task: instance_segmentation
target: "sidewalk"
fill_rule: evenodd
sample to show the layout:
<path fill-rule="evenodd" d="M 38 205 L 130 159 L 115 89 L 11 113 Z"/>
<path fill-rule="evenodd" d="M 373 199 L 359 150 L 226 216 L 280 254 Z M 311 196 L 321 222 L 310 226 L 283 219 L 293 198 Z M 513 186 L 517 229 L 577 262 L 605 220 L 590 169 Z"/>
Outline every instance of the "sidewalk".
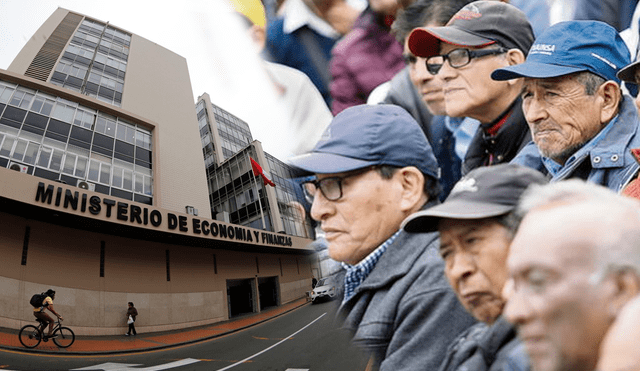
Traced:
<path fill-rule="evenodd" d="M 123 336 L 77 336 L 72 346 L 66 349 L 60 349 L 51 340 L 47 342 L 41 342 L 36 348 L 28 349 L 22 346 L 18 338 L 18 330 L 0 328 L 0 348 L 38 353 L 80 355 L 111 354 L 137 352 L 167 348 L 214 338 L 244 329 L 261 323 L 284 314 L 307 304 L 306 297 L 278 307 L 267 309 L 260 313 L 243 316 L 239 318 L 204 326 L 164 332 L 140 333 L 136 336 L 124 336 L 127 327 L 123 327 Z M 74 326 L 69 326 L 72 330 Z"/>

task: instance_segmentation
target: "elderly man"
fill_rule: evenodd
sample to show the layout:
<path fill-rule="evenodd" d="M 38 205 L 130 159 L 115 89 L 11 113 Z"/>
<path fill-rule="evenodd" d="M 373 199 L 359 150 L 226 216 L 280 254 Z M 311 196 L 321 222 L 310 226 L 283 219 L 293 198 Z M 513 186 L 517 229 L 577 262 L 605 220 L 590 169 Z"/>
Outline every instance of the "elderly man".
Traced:
<path fill-rule="evenodd" d="M 444 203 L 412 215 L 405 223 L 404 230 L 411 232 L 428 232 L 436 230 L 440 232 L 440 254 L 445 262 L 445 274 L 460 301 L 475 318 L 482 322 L 470 328 L 451 344 L 440 371 L 464 370 L 528 370 L 528 360 L 523 348 L 516 338 L 515 330 L 501 315 L 505 302 L 501 295 L 508 277 L 506 261 L 516 222 L 513 212 L 521 196 L 530 184 L 547 184 L 545 176 L 532 169 L 512 164 L 500 164 L 495 166 L 474 169 L 458 182 Z"/>
<path fill-rule="evenodd" d="M 433 75 L 426 70 L 425 59 L 412 54 L 408 45 L 408 36 L 414 28 L 444 26 L 452 16 L 471 0 L 417 0 L 404 10 L 399 12 L 392 26 L 392 30 L 397 38 L 404 46 L 403 57 L 407 66 L 388 83 L 388 91 L 382 102 L 399 105 L 409 111 L 422 127 L 428 138 L 440 167 L 440 183 L 442 187 L 441 200 L 444 200 L 461 175 L 461 161 L 464 157 L 470 142 L 478 127 L 478 121 L 470 118 L 453 118 L 446 116 L 444 97 L 442 86 L 443 82 L 438 75 Z"/>
<path fill-rule="evenodd" d="M 481 124 L 470 144 L 462 165 L 462 175 L 475 168 L 508 162 L 530 141 L 530 134 L 521 110 L 520 97 L 523 82 L 519 80 L 498 82 L 491 79 L 491 73 L 496 69 L 522 63 L 534 39 L 533 32 L 524 13 L 511 5 L 495 1 L 477 1 L 467 5 L 454 15 L 445 27 L 429 27 L 415 30 L 409 35 L 408 45 L 414 55 L 425 58 L 428 72 L 439 76 L 443 81 L 446 112 L 449 117 L 469 117 L 479 120 Z"/>
<path fill-rule="evenodd" d="M 517 327 L 518 335 L 527 348 L 533 369 L 537 371 L 580 371 L 595 370 L 602 341 L 614 321 L 626 304 L 639 294 L 640 276 L 640 204 L 634 199 L 618 195 L 603 187 L 576 179 L 533 188 L 524 195 L 518 208 L 518 215 L 525 215 L 513 240 L 507 265 L 513 283 L 505 309 L 505 317 Z"/>
<path fill-rule="evenodd" d="M 446 345 L 474 322 L 457 300 L 445 279 L 443 263 L 438 254 L 437 234 L 409 234 L 400 230 L 401 222 L 413 212 L 436 205 L 438 195 L 437 164 L 426 138 L 416 121 L 402 108 L 391 105 L 362 105 L 348 108 L 336 116 L 311 152 L 289 159 L 292 165 L 317 177 L 305 187 L 313 198 L 311 216 L 320 223 L 329 244 L 329 254 L 333 259 L 345 263 L 344 294 L 338 313 L 343 328 L 353 333 L 353 342 L 372 354 L 373 365 L 383 370 L 432 370 L 439 366 L 446 352 Z"/>
<path fill-rule="evenodd" d="M 631 97 L 622 94 L 616 72 L 630 62 L 630 53 L 615 29 L 605 23 L 594 21 L 571 21 L 556 24 L 541 34 L 533 45 L 525 63 L 496 70 L 491 76 L 498 81 L 524 77 L 525 83 L 522 95 L 523 110 L 531 131 L 534 143 L 530 143 L 513 161 L 539 170 L 550 175 L 552 181 L 574 178 L 578 178 L 602 185 L 618 192 L 636 175 L 640 166 L 633 158 L 629 150 L 640 146 L 638 116 Z"/>

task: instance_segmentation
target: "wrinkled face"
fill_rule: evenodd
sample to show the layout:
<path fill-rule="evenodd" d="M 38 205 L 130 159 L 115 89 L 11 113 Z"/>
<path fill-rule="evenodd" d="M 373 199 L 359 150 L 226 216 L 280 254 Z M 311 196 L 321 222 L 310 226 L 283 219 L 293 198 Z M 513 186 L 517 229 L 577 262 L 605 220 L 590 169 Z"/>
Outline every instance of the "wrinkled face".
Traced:
<path fill-rule="evenodd" d="M 398 230 L 404 217 L 399 208 L 400 198 L 402 187 L 396 178 L 402 175 L 398 172 L 390 179 L 384 179 L 376 169 L 367 172 L 346 178 L 342 181 L 342 197 L 335 201 L 327 200 L 320 191 L 316 192 L 312 204 L 311 217 L 321 223 L 321 227 L 329 244 L 329 254 L 332 259 L 353 265 L 358 263 Z M 316 174 L 319 180 L 330 177 L 344 176 L 350 173 L 341 173 L 337 174 Z"/>
<path fill-rule="evenodd" d="M 524 114 L 532 133 L 532 137 L 542 155 L 562 164 L 574 153 L 597 134 L 603 128 L 598 102 L 598 93 L 590 96 L 586 94 L 584 85 L 577 81 L 574 75 L 567 75 L 562 77 L 541 79 L 525 78 L 524 88 L 522 93 Z"/>
<path fill-rule="evenodd" d="M 433 75 L 426 70 L 426 58 L 418 57 L 412 54 L 408 46 L 408 36 L 405 40 L 403 56 L 408 67 L 411 80 L 430 112 L 435 115 L 446 115 L 443 87 L 443 82 L 439 75 Z M 424 27 L 434 27 L 439 25 L 433 24 L 428 24 Z"/>
<path fill-rule="evenodd" d="M 574 222 L 566 222 L 580 217 L 565 210 L 552 210 L 531 211 L 523 221 L 512 243 L 507 265 L 514 285 L 504 312 L 506 318 L 517 327 L 519 337 L 526 347 L 534 371 L 593 370 L 596 365 L 600 344 L 612 320 L 607 304 L 610 300 L 604 284 L 593 281 L 593 274 L 596 268 L 593 250 L 597 233 L 605 233 L 582 219 Z"/>
<path fill-rule="evenodd" d="M 401 5 L 401 1 L 397 0 L 368 0 L 369 4 L 372 10 L 377 13 L 386 15 L 395 16 L 396 12 L 400 9 Z"/>
<path fill-rule="evenodd" d="M 503 95 L 508 83 L 504 81 L 495 81 L 489 76 L 495 69 L 508 66 L 508 62 L 503 55 L 489 55 L 471 59 L 470 64 L 457 68 L 452 68 L 447 60 L 437 74 L 443 81 L 444 95 L 447 115 L 454 117 L 472 117 L 484 122 L 491 122 L 496 117 L 487 117 L 488 108 L 493 108 Z M 444 55 L 453 50 L 461 47 L 441 42 L 440 47 L 440 54 Z M 476 48 L 468 47 L 469 50 L 492 49 L 497 46 L 491 46 L 484 48 Z M 507 108 L 503 107 L 498 114 Z"/>
<path fill-rule="evenodd" d="M 439 223 L 440 239 L 440 252 L 445 262 L 445 273 L 449 282 L 463 305 L 477 320 L 492 324 L 502 312 L 504 303 L 501 293 L 507 278 L 506 260 L 509 251 L 510 235 L 506 228 L 491 219 L 472 220 L 444 219 Z"/>

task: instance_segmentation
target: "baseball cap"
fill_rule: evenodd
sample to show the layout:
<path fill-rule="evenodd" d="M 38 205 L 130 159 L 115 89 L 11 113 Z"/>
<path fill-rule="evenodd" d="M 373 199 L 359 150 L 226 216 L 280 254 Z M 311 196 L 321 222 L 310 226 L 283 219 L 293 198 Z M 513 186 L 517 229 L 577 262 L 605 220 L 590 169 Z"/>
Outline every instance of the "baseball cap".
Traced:
<path fill-rule="evenodd" d="M 260 0 L 229 0 L 233 9 L 247 17 L 252 23 L 256 25 L 264 28 L 266 24 L 266 18 L 264 6 Z"/>
<path fill-rule="evenodd" d="M 589 71 L 605 79 L 620 82 L 616 74 L 620 69 L 630 63 L 630 53 L 625 43 L 616 30 L 608 24 L 598 21 L 568 21 L 556 24 L 546 29 L 535 41 L 524 63 L 495 70 L 491 76 L 494 80 L 507 80 L 521 77 L 542 78 L 556 77 L 583 71 Z"/>
<path fill-rule="evenodd" d="M 636 70 L 640 64 L 640 59 L 636 59 L 636 61 L 626 66 L 619 71 L 618 70 L 617 77 L 621 80 L 629 83 L 636 84 L 635 75 Z"/>
<path fill-rule="evenodd" d="M 346 172 L 374 165 L 387 165 L 400 167 L 415 166 L 423 173 L 438 179 L 439 168 L 431 147 L 422 129 L 413 117 L 405 110 L 399 106 L 387 104 L 360 105 L 347 108 L 334 117 L 311 152 L 287 159 L 289 164 L 307 173 L 317 173 L 321 174 Z"/>
<path fill-rule="evenodd" d="M 545 184 L 549 181 L 542 173 L 530 168 L 515 164 L 506 163 L 493 166 L 476 168 L 458 181 L 444 202 L 428 209 L 417 212 L 408 217 L 403 223 L 404 230 L 408 232 L 430 232 L 438 230 L 438 221 L 443 218 L 458 219 L 482 219 L 504 215 L 515 209 L 521 196 L 530 184 Z"/>
<path fill-rule="evenodd" d="M 477 1 L 468 4 L 456 13 L 449 21 L 446 26 L 440 27 L 416 28 L 409 34 L 408 45 L 411 52 L 417 56 L 427 58 L 439 54 L 439 46 L 441 41 L 446 43 L 464 47 L 482 47 L 497 43 L 502 46 L 511 49 L 519 49 L 526 54 L 534 40 L 533 30 L 525 14 L 515 6 L 498 1 Z"/>

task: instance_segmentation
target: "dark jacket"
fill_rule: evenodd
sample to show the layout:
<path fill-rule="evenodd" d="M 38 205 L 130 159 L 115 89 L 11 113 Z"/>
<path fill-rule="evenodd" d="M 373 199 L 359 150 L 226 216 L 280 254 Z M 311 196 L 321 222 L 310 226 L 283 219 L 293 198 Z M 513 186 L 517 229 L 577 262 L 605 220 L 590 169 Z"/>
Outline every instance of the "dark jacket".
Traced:
<path fill-rule="evenodd" d="M 408 111 L 420 125 L 428 140 L 432 148 L 439 165 L 440 171 L 440 183 L 442 190 L 439 200 L 444 201 L 452 188 L 461 176 L 461 161 L 455 153 L 455 139 L 452 132 L 448 130 L 444 122 L 445 116 L 433 116 L 428 110 L 420 95 L 413 84 L 410 79 L 408 67 L 404 67 L 390 82 L 390 88 L 383 103 L 398 105 Z"/>
<path fill-rule="evenodd" d="M 514 327 L 501 317 L 491 326 L 484 323 L 479 323 L 466 331 L 451 344 L 440 371 L 526 371 L 530 369 L 527 355 L 523 345 L 518 339 Z"/>
<path fill-rule="evenodd" d="M 577 178 L 604 186 L 616 192 L 620 192 L 638 173 L 640 166 L 631 153 L 631 149 L 640 148 L 640 128 L 637 111 L 633 99 L 625 94 L 621 108 L 615 122 L 610 123 L 611 127 L 606 135 L 598 141 L 594 148 L 589 151 L 584 150 L 584 147 L 576 152 L 575 159 L 569 159 L 556 175 L 551 178 L 551 182 L 572 178 Z M 530 142 L 512 162 L 533 168 L 545 174 L 549 173 L 543 163 L 542 158 L 534 142 Z M 584 146 L 589 146 L 589 142 Z"/>
<path fill-rule="evenodd" d="M 469 147 L 462 165 L 462 175 L 466 175 L 469 171 L 482 166 L 488 166 L 510 162 L 518 153 L 521 149 L 531 141 L 531 133 L 523 114 L 521 98 L 517 98 L 511 106 L 506 121 L 502 124 L 495 135 L 489 135 L 486 131 L 496 124 L 495 123 L 481 124 Z M 496 121 L 500 121 L 505 116 L 504 114 Z"/>
<path fill-rule="evenodd" d="M 127 310 L 127 316 L 131 315 L 134 321 L 135 321 L 138 314 L 137 309 L 134 307 L 129 307 Z"/>
<path fill-rule="evenodd" d="M 460 333 L 476 322 L 462 307 L 444 276 L 444 264 L 438 253 L 439 242 L 437 233 L 409 233 L 402 231 L 378 261 L 375 267 L 349 300 L 340 306 L 337 316 L 342 328 L 352 334 L 354 344 L 373 356 L 375 366 L 382 370 L 394 371 L 409 370 L 436 370 L 444 359 L 447 347 Z M 338 282 L 344 282 L 344 273 L 340 273 L 341 278 Z"/>

